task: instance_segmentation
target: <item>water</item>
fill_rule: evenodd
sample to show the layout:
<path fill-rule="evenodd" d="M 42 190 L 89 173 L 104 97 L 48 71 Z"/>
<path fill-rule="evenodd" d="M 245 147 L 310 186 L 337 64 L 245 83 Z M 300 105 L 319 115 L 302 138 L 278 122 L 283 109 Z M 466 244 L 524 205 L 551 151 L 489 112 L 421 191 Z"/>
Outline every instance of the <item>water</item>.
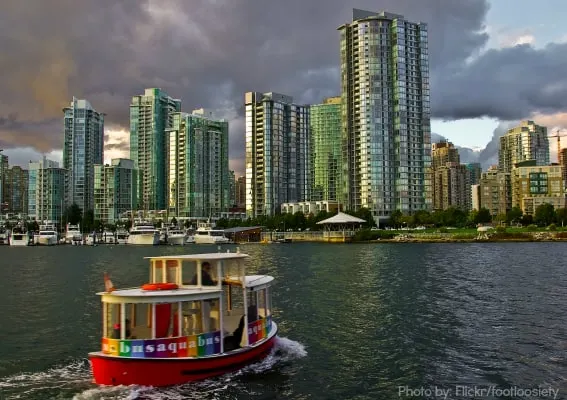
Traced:
<path fill-rule="evenodd" d="M 265 360 L 236 373 L 202 382 L 163 389 L 140 387 L 100 388 L 92 384 L 86 353 L 100 348 L 100 299 L 93 293 L 103 290 L 103 272 L 108 270 L 116 287 L 146 283 L 149 268 L 142 256 L 217 251 L 213 246 L 159 247 L 108 246 L 88 247 L 67 246 L 24 248 L 0 247 L 0 394 L 9 399 L 385 399 L 408 398 L 405 394 L 415 394 L 417 398 L 442 398 L 423 392 L 401 392 L 405 386 L 410 390 L 442 388 L 450 391 L 448 398 L 459 398 L 455 385 L 467 385 L 482 388 L 558 388 L 558 398 L 567 398 L 567 278 L 565 262 L 567 247 L 560 243 L 417 244 L 342 245 L 298 244 L 244 245 L 240 250 L 251 255 L 249 271 L 274 275 L 277 283 L 274 299 L 280 339 L 273 353 Z"/>

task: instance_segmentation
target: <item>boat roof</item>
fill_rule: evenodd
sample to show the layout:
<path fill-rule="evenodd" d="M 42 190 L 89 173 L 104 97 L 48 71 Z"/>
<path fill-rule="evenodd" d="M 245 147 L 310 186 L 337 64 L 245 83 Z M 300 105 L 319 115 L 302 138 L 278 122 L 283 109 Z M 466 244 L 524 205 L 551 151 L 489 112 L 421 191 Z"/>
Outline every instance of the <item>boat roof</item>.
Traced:
<path fill-rule="evenodd" d="M 148 257 L 144 257 L 145 259 L 156 260 L 160 259 L 161 260 L 186 260 L 190 261 L 205 260 L 212 260 L 235 259 L 240 259 L 244 258 L 249 257 L 247 254 L 230 252 L 228 253 L 208 253 L 198 254 L 176 255 L 156 256 Z"/>
<path fill-rule="evenodd" d="M 275 279 L 271 276 L 267 275 L 248 275 L 245 277 L 246 287 L 253 287 L 265 285 L 273 281 Z"/>

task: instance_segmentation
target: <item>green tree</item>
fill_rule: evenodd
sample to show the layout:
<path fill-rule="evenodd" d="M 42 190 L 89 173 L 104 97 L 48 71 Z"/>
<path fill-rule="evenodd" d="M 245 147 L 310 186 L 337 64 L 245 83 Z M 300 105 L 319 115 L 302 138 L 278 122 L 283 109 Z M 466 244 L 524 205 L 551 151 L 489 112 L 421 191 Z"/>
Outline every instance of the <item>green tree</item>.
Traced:
<path fill-rule="evenodd" d="M 507 220 L 507 215 L 504 213 L 498 213 L 494 219 L 495 223 L 496 222 L 500 225 L 506 222 Z"/>
<path fill-rule="evenodd" d="M 492 221 L 492 217 L 490 211 L 483 207 L 478 211 L 476 218 L 477 218 L 475 222 L 478 224 L 482 224 L 489 223 Z"/>
<path fill-rule="evenodd" d="M 534 222 L 541 226 L 547 226 L 551 224 L 555 219 L 555 211 L 553 205 L 548 203 L 544 203 L 537 207 L 535 211 Z"/>
<path fill-rule="evenodd" d="M 73 203 L 73 204 L 66 208 L 64 212 L 63 219 L 65 224 L 69 223 L 74 225 L 80 223 L 82 219 L 82 211 L 79 206 L 75 203 Z"/>
<path fill-rule="evenodd" d="M 370 228 L 376 226 L 376 224 L 373 216 L 371 211 L 367 208 L 362 207 L 364 208 L 361 208 L 354 214 L 353 215 L 366 221 L 362 226 Z"/>
<path fill-rule="evenodd" d="M 412 220 L 413 218 L 412 225 L 415 226 L 426 226 L 431 224 L 432 222 L 431 215 L 428 211 L 424 210 L 419 210 L 413 215 Z"/>
<path fill-rule="evenodd" d="M 402 213 L 400 210 L 396 210 L 394 211 L 393 211 L 390 217 L 390 222 L 389 220 L 390 225 L 394 227 L 398 227 L 401 225 L 402 221 L 403 214 Z"/>
<path fill-rule="evenodd" d="M 518 206 L 514 207 L 506 213 L 506 221 L 508 224 L 512 224 L 519 223 L 522 218 L 523 214 L 522 210 L 518 207 L 516 207 Z"/>
<path fill-rule="evenodd" d="M 564 224 L 567 223 L 567 208 L 559 208 L 555 211 L 557 222 L 561 224 L 562 227 L 566 225 Z"/>
<path fill-rule="evenodd" d="M 90 232 L 95 228 L 94 219 L 94 214 L 93 210 L 87 210 L 84 214 L 83 216 L 81 225 L 83 232 Z"/>

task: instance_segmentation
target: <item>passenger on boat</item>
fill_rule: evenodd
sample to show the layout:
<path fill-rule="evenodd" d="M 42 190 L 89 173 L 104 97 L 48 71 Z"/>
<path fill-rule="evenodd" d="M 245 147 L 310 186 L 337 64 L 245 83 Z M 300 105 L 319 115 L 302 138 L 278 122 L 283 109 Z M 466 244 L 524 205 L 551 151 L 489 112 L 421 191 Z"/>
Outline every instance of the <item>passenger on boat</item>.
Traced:
<path fill-rule="evenodd" d="M 201 267 L 202 269 L 201 273 L 201 277 L 202 285 L 205 286 L 216 286 L 217 282 L 212 279 L 211 274 L 211 266 L 209 262 L 204 262 Z M 192 285 L 196 285 L 198 277 L 196 273 L 190 284 Z"/>
<path fill-rule="evenodd" d="M 231 336 L 226 336 L 224 339 L 224 351 L 230 351 L 235 350 L 241 347 L 240 344 L 242 340 L 242 337 L 244 329 L 244 314 L 241 318 L 238 326 Z"/>
<path fill-rule="evenodd" d="M 116 323 L 113 327 L 113 339 L 120 339 L 121 333 L 121 327 L 120 323 Z M 133 337 L 131 337 L 131 323 L 129 319 L 126 319 L 126 325 L 125 323 L 126 331 L 126 339 L 133 339 Z"/>

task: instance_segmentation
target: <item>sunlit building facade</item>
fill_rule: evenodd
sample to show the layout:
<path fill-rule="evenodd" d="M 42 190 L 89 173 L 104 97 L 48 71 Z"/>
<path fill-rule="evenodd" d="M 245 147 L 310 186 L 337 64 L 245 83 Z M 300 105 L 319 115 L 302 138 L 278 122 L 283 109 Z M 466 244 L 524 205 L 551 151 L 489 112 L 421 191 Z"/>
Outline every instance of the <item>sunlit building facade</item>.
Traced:
<path fill-rule="evenodd" d="M 432 204 L 430 170 L 431 159 L 428 33 L 427 24 L 407 21 L 403 16 L 384 12 L 379 13 L 353 9 L 353 22 L 339 26 L 340 36 L 342 112 L 342 125 L 344 197 L 350 209 L 369 208 L 376 219 L 387 219 L 395 209 L 410 215 L 419 210 L 430 210 Z"/>
<path fill-rule="evenodd" d="M 517 164 L 517 167 L 512 170 L 512 206 L 520 208 L 524 214 L 533 215 L 538 206 L 545 203 L 553 205 L 555 209 L 565 207 L 565 188 L 563 183 L 562 168 L 558 165 L 538 166 L 534 160 Z"/>
<path fill-rule="evenodd" d="M 13 166 L 5 170 L 4 175 L 4 189 L 3 200 L 4 206 L 2 211 L 6 211 L 12 213 L 18 213 L 27 214 L 28 206 L 28 189 L 29 171 L 18 166 Z"/>
<path fill-rule="evenodd" d="M 260 215 L 272 215 L 279 211 L 283 203 L 309 200 L 311 193 L 311 176 L 312 172 L 310 162 L 309 107 L 295 104 L 292 97 L 276 93 L 247 92 L 245 96 L 246 148 L 246 212 L 248 217 L 256 217 Z"/>
<path fill-rule="evenodd" d="M 536 164 L 542 166 L 550 164 L 549 144 L 546 127 L 535 124 L 534 121 L 527 120 L 520 122 L 520 125 L 512 129 L 508 130 L 506 134 L 500 138 L 499 157 L 499 170 L 503 172 L 510 173 L 516 164 L 525 161 L 535 160 Z"/>
<path fill-rule="evenodd" d="M 69 107 L 64 108 L 64 132 L 63 167 L 67 169 L 66 198 L 66 204 L 77 204 L 82 211 L 92 210 L 94 205 L 94 165 L 103 163 L 104 156 L 104 114 L 96 111 L 87 100 L 73 98 Z"/>
<path fill-rule="evenodd" d="M 114 224 L 128 211 L 133 210 L 137 208 L 137 185 L 138 179 L 133 160 L 125 159 L 113 159 L 110 165 L 95 165 L 94 169 L 95 173 L 94 188 L 95 203 L 94 210 L 94 219 L 102 222 L 105 224 Z"/>
<path fill-rule="evenodd" d="M 341 187 L 342 183 L 341 175 L 342 171 L 341 120 L 341 97 L 332 97 L 324 100 L 322 104 L 310 105 L 310 127 L 312 150 L 313 185 L 311 197 L 311 201 L 318 201 L 327 200 L 338 201 L 342 193 Z"/>
<path fill-rule="evenodd" d="M 141 95 L 133 97 L 130 107 L 130 157 L 134 162 L 139 175 L 138 194 L 138 207 L 142 210 L 162 210 L 166 208 L 167 202 L 167 182 L 168 160 L 169 153 L 167 148 L 168 142 L 166 131 L 173 126 L 173 114 L 180 111 L 181 101 L 173 98 L 157 88 L 149 88 Z"/>
<path fill-rule="evenodd" d="M 169 139 L 168 201 L 169 215 L 184 218 L 210 218 L 218 217 L 230 207 L 230 178 L 228 163 L 228 142 L 229 128 L 228 121 L 215 119 L 211 113 L 199 108 L 190 114 L 181 112 L 172 114 L 173 121 L 172 128 L 168 131 Z"/>

